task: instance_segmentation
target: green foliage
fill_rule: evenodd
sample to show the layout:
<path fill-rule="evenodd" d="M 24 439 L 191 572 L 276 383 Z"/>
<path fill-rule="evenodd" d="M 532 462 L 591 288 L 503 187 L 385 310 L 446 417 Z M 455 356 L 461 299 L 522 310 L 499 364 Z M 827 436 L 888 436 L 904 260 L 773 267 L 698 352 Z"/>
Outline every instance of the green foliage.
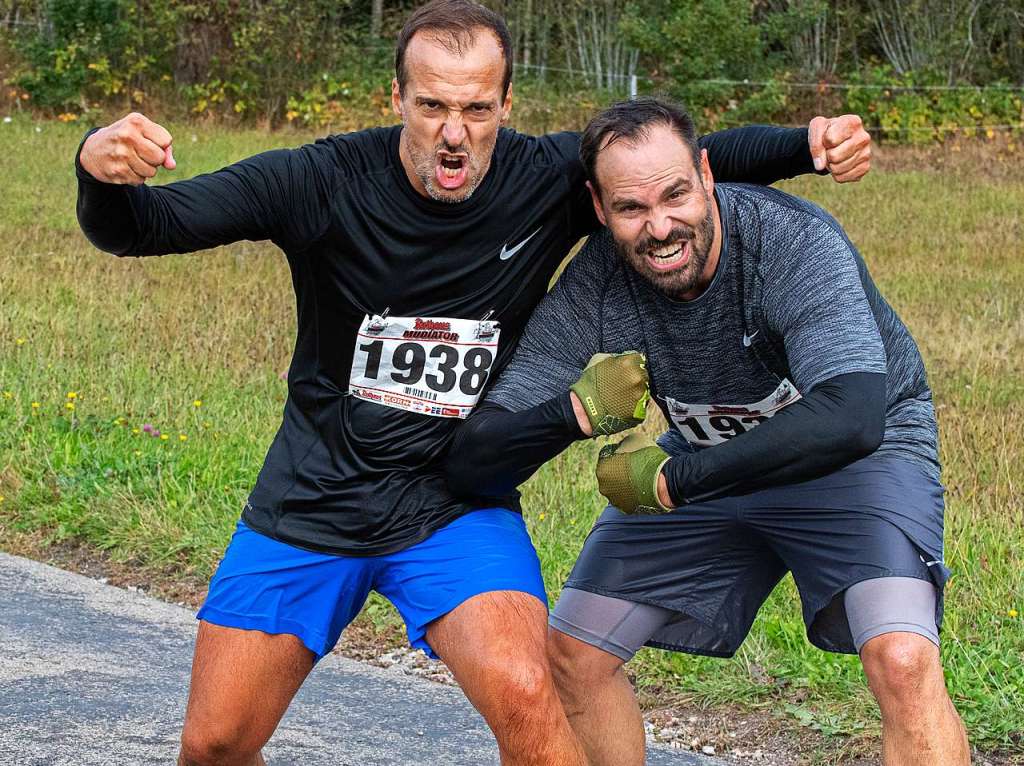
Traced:
<path fill-rule="evenodd" d="M 639 76 L 641 90 L 668 94 L 686 103 L 705 130 L 758 120 L 803 124 L 813 113 L 860 112 L 883 140 L 918 143 L 944 139 L 955 128 L 1019 124 L 1024 71 L 1024 0 L 976 5 L 967 0 L 606 0 L 597 3 L 542 0 L 489 0 L 488 4 L 507 16 L 515 44 L 517 91 L 544 94 L 525 106 L 533 123 L 548 124 L 547 114 L 624 96 L 631 73 Z M 69 121 L 89 112 L 122 113 L 130 109 L 159 113 L 164 119 L 188 117 L 273 126 L 285 124 L 334 129 L 353 126 L 368 115 L 391 120 L 388 98 L 394 34 L 419 0 L 396 0 L 385 7 L 381 31 L 372 34 L 369 0 L 258 0 L 0 0 L 0 72 L 10 110 L 27 106 Z M 998 83 L 1017 86 L 1019 90 L 909 91 L 920 86 L 967 86 Z"/>
<path fill-rule="evenodd" d="M 862 115 L 867 125 L 878 129 L 881 138 L 909 143 L 922 144 L 957 135 L 968 137 L 983 135 L 991 139 L 994 131 L 988 126 L 1021 125 L 1024 121 L 1024 89 L 1015 89 L 1007 84 L 996 84 L 987 88 L 947 90 L 934 78 L 907 76 L 899 77 L 888 67 L 873 67 L 851 79 L 849 90 L 845 91 L 845 110 Z M 913 90 L 917 85 L 935 88 L 930 90 Z"/>
<path fill-rule="evenodd" d="M 674 2 L 667 0 L 639 0 L 630 5 L 621 23 L 622 32 L 645 60 L 657 62 L 655 75 L 664 82 L 670 94 L 680 99 L 696 114 L 718 109 L 741 95 L 737 86 L 696 81 L 756 79 L 766 73 L 766 64 L 759 30 L 752 16 L 750 3 L 746 0 L 722 0 Z"/>
<path fill-rule="evenodd" d="M 170 46 L 156 34 L 160 18 L 159 8 L 153 9 L 129 0 L 47 0 L 44 7 L 46 21 L 32 34 L 20 34 L 13 39 L 16 50 L 22 55 L 21 70 L 14 82 L 26 91 L 35 105 L 61 111 L 72 109 L 87 111 L 96 102 L 138 103 L 143 97 L 141 88 L 147 77 L 154 73 Z"/>

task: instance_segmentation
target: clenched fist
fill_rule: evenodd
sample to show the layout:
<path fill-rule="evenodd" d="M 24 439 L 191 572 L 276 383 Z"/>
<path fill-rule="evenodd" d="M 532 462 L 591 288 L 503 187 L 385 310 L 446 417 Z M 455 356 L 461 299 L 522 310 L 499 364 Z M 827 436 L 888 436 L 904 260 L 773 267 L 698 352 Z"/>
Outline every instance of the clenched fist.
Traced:
<path fill-rule="evenodd" d="M 172 136 L 166 129 L 138 113 L 131 113 L 120 120 L 92 134 L 83 145 L 80 155 L 81 165 L 91 176 L 104 183 L 140 185 L 150 178 L 154 177 L 161 166 L 172 171 L 176 166 L 172 152 Z"/>
<path fill-rule="evenodd" d="M 640 435 L 632 433 L 620 443 L 603 447 L 600 452 L 596 472 L 600 492 L 620 511 L 627 514 L 654 514 L 670 512 L 672 508 L 662 474 L 662 470 L 670 458 L 666 452 Z"/>
<path fill-rule="evenodd" d="M 633 427 L 643 422 L 646 416 L 646 406 L 649 399 L 649 382 L 644 355 L 631 351 L 617 354 L 598 353 L 592 357 L 579 380 L 569 388 L 576 399 L 573 404 L 581 431 L 587 436 L 602 435 L 607 436 Z"/>
<path fill-rule="evenodd" d="M 827 118 L 819 115 L 810 121 L 808 134 L 809 146 L 816 170 L 821 171 L 827 169 L 836 182 L 842 183 L 860 180 L 870 170 L 871 148 L 871 138 L 863 126 L 861 118 L 856 115 L 844 115 L 839 117 Z"/>

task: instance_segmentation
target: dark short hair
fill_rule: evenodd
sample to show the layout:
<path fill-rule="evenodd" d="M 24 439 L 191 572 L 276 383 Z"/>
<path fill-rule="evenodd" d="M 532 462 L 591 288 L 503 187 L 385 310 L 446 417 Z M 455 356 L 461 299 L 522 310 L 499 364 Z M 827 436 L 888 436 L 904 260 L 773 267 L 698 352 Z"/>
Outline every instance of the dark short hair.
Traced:
<path fill-rule="evenodd" d="M 696 167 L 700 165 L 700 150 L 693 121 L 685 108 L 670 101 L 651 97 L 643 97 L 632 100 L 620 102 L 612 105 L 590 120 L 581 138 L 580 158 L 588 178 L 594 188 L 598 188 L 595 170 L 597 156 L 601 150 L 619 140 L 634 141 L 648 136 L 651 127 L 661 125 L 669 126 L 690 150 Z"/>
<path fill-rule="evenodd" d="M 500 15 L 470 0 L 432 0 L 415 11 L 406 22 L 398 36 L 395 57 L 395 71 L 400 91 L 404 91 L 408 77 L 404 63 L 406 47 L 417 32 L 429 31 L 437 35 L 444 46 L 456 54 L 460 54 L 475 43 L 475 32 L 483 27 L 495 35 L 502 50 L 505 65 L 502 92 L 503 98 L 507 95 L 512 76 L 513 53 L 511 36 L 504 20 Z"/>

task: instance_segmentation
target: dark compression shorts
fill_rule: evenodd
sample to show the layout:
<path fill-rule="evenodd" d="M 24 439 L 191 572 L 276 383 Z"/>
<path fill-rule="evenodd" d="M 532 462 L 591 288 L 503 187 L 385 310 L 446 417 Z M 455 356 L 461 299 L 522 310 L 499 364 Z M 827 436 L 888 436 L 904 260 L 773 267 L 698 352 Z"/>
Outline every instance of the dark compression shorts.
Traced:
<path fill-rule="evenodd" d="M 642 645 L 715 656 L 732 656 L 744 640 L 759 608 L 787 571 L 792 572 L 801 597 L 809 641 L 825 650 L 854 654 L 871 637 L 897 629 L 920 633 L 935 641 L 942 617 L 942 588 L 948 576 L 939 551 L 930 551 L 891 521 L 893 507 L 942 536 L 943 487 L 915 464 L 878 453 L 821 479 L 685 506 L 665 515 L 627 516 L 612 508 L 606 509 L 591 532 L 551 618 L 555 628 L 626 658 Z M 882 588 L 889 593 L 878 603 L 876 594 L 863 598 L 851 586 L 883 578 L 922 580 L 931 597 L 923 614 L 918 589 L 895 590 L 896 580 Z M 612 609 L 593 600 L 584 605 L 574 591 L 583 591 L 628 603 Z M 632 605 L 656 607 L 652 612 Z"/>

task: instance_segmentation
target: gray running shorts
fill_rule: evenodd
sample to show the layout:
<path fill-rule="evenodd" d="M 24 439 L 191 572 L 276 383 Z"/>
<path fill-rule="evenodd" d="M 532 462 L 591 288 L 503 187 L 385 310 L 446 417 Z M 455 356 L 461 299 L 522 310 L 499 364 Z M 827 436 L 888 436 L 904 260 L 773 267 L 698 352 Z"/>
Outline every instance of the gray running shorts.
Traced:
<path fill-rule="evenodd" d="M 799 591 L 808 638 L 814 645 L 832 652 L 855 653 L 873 636 L 899 629 L 922 634 L 937 643 L 943 608 L 942 590 L 949 573 L 930 541 L 942 539 L 943 493 L 941 485 L 913 462 L 876 454 L 820 479 L 707 502 L 690 504 L 665 515 L 628 516 L 608 507 L 592 529 L 551 618 L 553 627 L 627 659 L 642 645 L 714 656 L 733 656 L 747 634 L 759 608 L 787 571 L 792 573 Z M 583 599 L 581 592 L 606 597 L 622 604 Z M 855 584 L 889 578 L 893 582 L 854 589 Z M 927 542 L 914 534 L 921 527 L 928 531 Z M 899 583 L 905 578 L 922 582 L 922 587 Z"/>

